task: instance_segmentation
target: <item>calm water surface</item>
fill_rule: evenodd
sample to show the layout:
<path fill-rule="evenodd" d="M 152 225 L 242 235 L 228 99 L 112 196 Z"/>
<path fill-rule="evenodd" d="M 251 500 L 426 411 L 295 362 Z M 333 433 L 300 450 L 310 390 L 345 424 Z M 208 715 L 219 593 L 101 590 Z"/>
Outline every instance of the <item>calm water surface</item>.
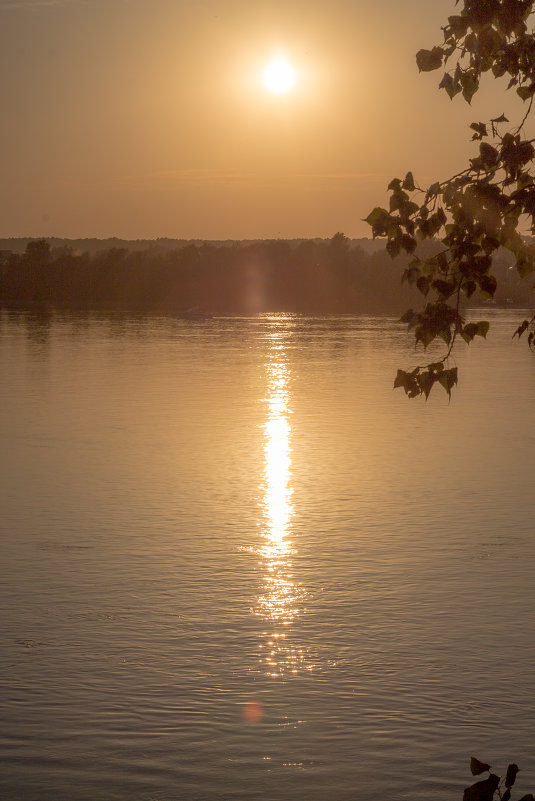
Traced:
<path fill-rule="evenodd" d="M 3 445 L 0 532 L 2 547 L 0 797 L 5 801 L 308 801 L 458 799 L 469 780 L 468 759 L 472 754 L 500 769 L 513 760 L 520 764 L 519 793 L 535 790 L 535 622 L 534 593 L 535 357 L 510 337 L 519 315 L 493 311 L 490 340 L 459 349 L 460 384 L 450 405 L 439 387 L 426 405 L 391 390 L 395 368 L 415 360 L 402 326 L 381 318 L 269 316 L 215 319 L 200 323 L 153 318 L 2 315 L 0 330 L 0 421 Z"/>

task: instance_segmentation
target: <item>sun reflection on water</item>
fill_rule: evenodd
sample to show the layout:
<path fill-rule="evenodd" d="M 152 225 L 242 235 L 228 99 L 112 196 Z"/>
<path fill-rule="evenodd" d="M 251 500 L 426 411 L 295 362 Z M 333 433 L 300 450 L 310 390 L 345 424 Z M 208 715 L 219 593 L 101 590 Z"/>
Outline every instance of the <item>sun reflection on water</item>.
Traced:
<path fill-rule="evenodd" d="M 261 644 L 261 657 L 263 668 L 268 675 L 278 677 L 307 668 L 304 649 L 292 644 L 291 625 L 302 612 L 305 595 L 304 589 L 293 577 L 292 557 L 296 552 L 291 540 L 294 509 L 292 503 L 293 489 L 292 485 L 290 381 L 291 373 L 280 344 L 272 343 L 272 360 L 267 366 L 266 421 L 264 425 L 264 446 L 265 464 L 262 502 L 264 543 L 259 550 L 264 576 L 264 590 L 258 601 L 257 611 L 270 626 L 266 633 L 266 642 Z"/>

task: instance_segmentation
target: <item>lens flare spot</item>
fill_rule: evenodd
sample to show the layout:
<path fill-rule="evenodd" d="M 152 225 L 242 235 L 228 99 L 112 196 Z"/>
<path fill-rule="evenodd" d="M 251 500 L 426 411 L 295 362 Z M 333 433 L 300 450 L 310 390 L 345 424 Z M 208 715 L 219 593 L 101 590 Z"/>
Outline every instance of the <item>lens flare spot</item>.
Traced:
<path fill-rule="evenodd" d="M 262 703 L 258 701 L 252 700 L 245 704 L 243 711 L 243 720 L 248 723 L 258 723 L 262 720 L 264 713 L 264 708 Z"/>

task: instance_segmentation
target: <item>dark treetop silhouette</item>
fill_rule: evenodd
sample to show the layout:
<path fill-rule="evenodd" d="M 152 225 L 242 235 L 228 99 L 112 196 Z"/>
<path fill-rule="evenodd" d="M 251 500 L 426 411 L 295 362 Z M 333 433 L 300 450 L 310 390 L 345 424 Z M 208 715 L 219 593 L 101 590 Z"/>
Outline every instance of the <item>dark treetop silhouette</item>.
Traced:
<path fill-rule="evenodd" d="M 461 301 L 478 294 L 483 300 L 494 298 L 498 287 L 493 258 L 499 249 L 509 250 L 516 270 L 522 279 L 535 269 L 535 242 L 521 233 L 535 234 L 535 186 L 533 141 L 526 138 L 524 128 L 532 108 L 535 91 L 535 34 L 531 26 L 535 3 L 531 0 L 464 0 L 458 14 L 451 15 L 443 30 L 444 40 L 442 44 L 415 54 L 420 72 L 446 68 L 439 86 L 452 98 L 460 93 L 468 104 L 478 90 L 482 73 L 491 72 L 495 79 L 509 77 L 508 90 L 515 90 L 523 106 L 515 126 L 501 113 L 488 122 L 473 122 L 470 127 L 477 149 L 468 166 L 449 179 L 421 189 L 410 172 L 402 179 L 394 178 L 389 185 L 390 196 L 389 209 L 376 207 L 367 218 L 374 236 L 387 236 L 387 250 L 393 258 L 403 251 L 413 257 L 404 270 L 402 279 L 417 288 L 428 301 L 418 311 L 408 310 L 401 319 L 425 348 L 438 337 L 444 341 L 446 349 L 442 357 L 408 371 L 398 370 L 394 386 L 403 388 L 410 398 L 429 394 L 434 384 L 439 382 L 449 394 L 457 381 L 457 368 L 448 365 L 452 350 L 459 336 L 469 343 L 477 336 L 486 336 L 490 324 L 485 321 L 467 323 L 461 313 Z M 440 241 L 442 247 L 429 258 L 416 252 L 417 242 L 430 238 Z M 528 333 L 528 345 L 535 344 L 535 315 L 521 323 L 512 336 Z"/>
<path fill-rule="evenodd" d="M 0 306 L 10 309 L 39 309 L 120 310 L 153 313 L 178 313 L 196 306 L 215 314 L 269 312 L 342 313 L 389 313 L 399 315 L 407 305 L 414 302 L 416 294 L 414 288 L 400 285 L 397 268 L 383 249 L 370 253 L 338 232 L 331 239 L 291 241 L 278 240 L 224 244 L 220 243 L 146 242 L 118 242 L 111 248 L 104 243 L 62 242 L 35 240 L 27 242 L 6 242 L 10 249 L 0 250 Z M 507 290 L 521 304 L 513 286 Z"/>
<path fill-rule="evenodd" d="M 271 312 L 392 314 L 398 316 L 419 297 L 416 288 L 399 282 L 399 260 L 407 265 L 410 259 L 404 253 L 397 262 L 392 262 L 384 247 L 373 247 L 371 240 L 351 242 L 340 232 L 327 240 L 275 240 L 223 243 L 187 243 L 177 240 L 132 241 L 50 240 L 8 240 L 0 244 L 10 249 L 0 249 L 0 306 L 9 309 L 33 309 L 49 313 L 51 309 L 89 310 L 119 310 L 140 313 L 176 314 L 196 306 L 213 314 Z M 503 250 L 493 268 L 499 283 L 495 298 L 496 305 L 526 307 L 526 289 L 519 277 L 509 269 L 510 261 Z M 438 243 L 430 240 L 420 245 L 420 255 L 433 255 Z"/>

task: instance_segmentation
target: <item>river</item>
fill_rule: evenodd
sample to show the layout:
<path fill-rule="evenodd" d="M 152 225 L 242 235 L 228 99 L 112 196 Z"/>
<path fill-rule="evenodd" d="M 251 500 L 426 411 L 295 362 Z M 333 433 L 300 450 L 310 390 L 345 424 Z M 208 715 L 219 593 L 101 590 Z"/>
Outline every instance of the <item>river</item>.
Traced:
<path fill-rule="evenodd" d="M 489 338 L 458 347 L 459 384 L 450 400 L 439 386 L 425 403 L 392 389 L 395 370 L 417 361 L 403 326 L 388 318 L 267 315 L 192 321 L 126 315 L 2 314 L 0 318 L 0 422 L 3 446 L 0 531 L 2 554 L 0 797 L 5 801 L 311 801 L 460 799 L 470 779 L 469 756 L 490 762 L 499 774 L 511 760 L 520 764 L 519 795 L 535 790 L 534 722 L 535 718 L 535 493 L 535 356 L 512 336 L 519 313 L 486 309 L 474 317 L 491 319 Z"/>

